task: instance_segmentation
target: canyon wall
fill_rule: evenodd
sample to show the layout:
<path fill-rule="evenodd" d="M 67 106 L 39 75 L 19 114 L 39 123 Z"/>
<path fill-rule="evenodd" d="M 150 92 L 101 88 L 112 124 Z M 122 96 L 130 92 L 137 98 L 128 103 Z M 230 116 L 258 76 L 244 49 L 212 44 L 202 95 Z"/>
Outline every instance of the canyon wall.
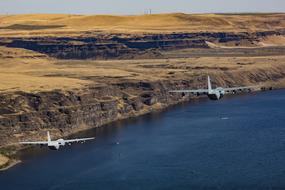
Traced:
<path fill-rule="evenodd" d="M 196 96 L 185 94 L 172 94 L 167 91 L 174 89 L 181 89 L 194 88 L 197 86 L 203 86 L 206 79 L 204 74 L 200 77 L 193 79 L 178 80 L 144 81 L 128 81 L 116 83 L 111 85 L 93 86 L 92 85 L 85 89 L 70 91 L 66 91 L 56 90 L 49 92 L 28 93 L 24 92 L 2 93 L 0 96 L 0 146 L 16 143 L 19 140 L 35 140 L 41 137 L 45 137 L 45 133 L 38 133 L 42 130 L 56 130 L 54 136 L 68 135 L 77 131 L 101 126 L 116 120 L 132 117 L 162 109 L 168 106 L 184 101 L 195 100 Z M 215 84 L 221 84 L 225 81 L 234 81 L 231 85 L 246 83 L 249 81 L 253 84 L 266 81 L 277 81 L 285 77 L 285 67 L 280 69 L 276 69 L 262 70 L 243 73 L 230 72 L 219 73 L 214 76 Z"/>
<path fill-rule="evenodd" d="M 208 33 L 204 32 L 198 33 L 184 33 L 162 34 L 147 34 L 143 35 L 127 34 L 104 34 L 91 36 L 84 34 L 80 37 L 31 37 L 15 38 L 4 37 L 0 38 L 0 45 L 3 46 L 17 48 L 22 48 L 46 54 L 52 57 L 63 59 L 113 59 L 118 58 L 122 59 L 139 58 L 161 58 L 162 56 L 159 52 L 164 51 L 192 48 L 210 48 L 208 42 L 223 44 L 231 44 L 237 47 L 242 46 L 256 46 L 263 38 L 273 36 L 285 36 L 285 30 L 281 30 L 274 31 L 269 31 L 249 33 L 250 32 L 231 33 L 233 32 L 225 33 L 221 32 L 213 33 Z"/>

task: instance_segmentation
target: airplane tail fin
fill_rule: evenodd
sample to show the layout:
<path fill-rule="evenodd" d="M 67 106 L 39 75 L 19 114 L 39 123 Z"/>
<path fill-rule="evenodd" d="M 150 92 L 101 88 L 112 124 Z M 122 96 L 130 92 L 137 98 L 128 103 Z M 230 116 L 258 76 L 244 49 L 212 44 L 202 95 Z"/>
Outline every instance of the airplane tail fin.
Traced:
<path fill-rule="evenodd" d="M 210 81 L 210 77 L 209 75 L 207 81 L 208 79 L 208 91 L 210 92 L 212 90 L 211 79 Z"/>
<path fill-rule="evenodd" d="M 51 140 L 50 134 L 48 130 L 47 135 L 47 139 L 49 143 Z"/>

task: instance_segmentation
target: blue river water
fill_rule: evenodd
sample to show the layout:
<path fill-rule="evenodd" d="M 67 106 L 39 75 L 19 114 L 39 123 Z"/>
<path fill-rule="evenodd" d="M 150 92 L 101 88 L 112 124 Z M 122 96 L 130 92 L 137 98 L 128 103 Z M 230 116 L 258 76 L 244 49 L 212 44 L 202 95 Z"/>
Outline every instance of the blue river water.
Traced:
<path fill-rule="evenodd" d="M 130 190 L 199 189 L 223 189 L 227 190 L 232 189 L 236 190 L 241 189 L 285 189 L 285 90 L 277 90 L 268 92 L 230 97 L 226 97 L 219 101 L 213 101 L 202 99 L 172 107 L 163 112 L 150 114 L 134 119 L 117 122 L 103 128 L 91 130 L 77 134 L 76 137 L 91 136 L 96 136 L 96 140 L 88 143 L 65 147 L 59 151 L 50 151 L 46 149 L 35 148 L 21 153 L 22 163 L 4 172 L 0 172 L 0 190 L 7 190 L 105 190 Z"/>

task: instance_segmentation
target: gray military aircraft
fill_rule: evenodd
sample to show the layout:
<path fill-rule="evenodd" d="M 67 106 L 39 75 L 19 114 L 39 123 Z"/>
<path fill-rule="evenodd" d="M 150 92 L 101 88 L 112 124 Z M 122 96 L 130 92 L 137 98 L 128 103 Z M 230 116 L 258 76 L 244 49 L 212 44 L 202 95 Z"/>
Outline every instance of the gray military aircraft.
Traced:
<path fill-rule="evenodd" d="M 27 142 L 20 142 L 20 144 L 29 145 L 35 145 L 46 146 L 52 150 L 57 150 L 61 147 L 59 146 L 65 146 L 66 144 L 71 145 L 72 143 L 76 143 L 83 142 L 95 139 L 94 137 L 88 138 L 72 139 L 67 140 L 61 139 L 60 139 L 53 141 L 51 139 L 49 131 L 47 133 L 47 141 L 43 141 Z"/>
<path fill-rule="evenodd" d="M 212 100 L 218 100 L 222 98 L 225 94 L 229 94 L 231 93 L 233 94 L 240 91 L 250 91 L 255 87 L 251 86 L 243 87 L 225 88 L 220 87 L 213 89 L 212 90 L 211 80 L 209 76 L 208 77 L 208 89 L 187 90 L 178 90 L 168 91 L 171 93 L 190 93 L 198 96 L 201 95 L 206 95 Z"/>

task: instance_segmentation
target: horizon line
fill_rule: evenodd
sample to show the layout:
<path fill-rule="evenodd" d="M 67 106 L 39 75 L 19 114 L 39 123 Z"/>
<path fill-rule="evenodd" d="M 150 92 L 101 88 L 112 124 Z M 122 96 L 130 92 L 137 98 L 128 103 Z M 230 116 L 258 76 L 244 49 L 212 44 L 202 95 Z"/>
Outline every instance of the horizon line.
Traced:
<path fill-rule="evenodd" d="M 97 15 L 102 16 L 106 15 L 113 16 L 130 16 L 149 15 L 153 15 L 172 14 L 186 14 L 191 15 L 210 14 L 230 14 L 234 15 L 243 14 L 281 14 L 285 14 L 285 10 L 284 12 L 269 12 L 265 11 L 255 12 L 249 12 L 243 11 L 245 12 L 240 11 L 242 12 L 206 12 L 196 13 L 178 12 L 167 12 L 153 13 L 149 13 L 131 14 L 114 14 L 95 14 L 97 13 L 92 14 L 88 13 L 84 14 L 78 13 L 44 13 L 46 12 L 36 13 L 0 13 L 1 16 L 10 15 L 39 15 L 43 14 L 48 15 L 55 15 L 59 14 L 66 15 Z"/>

